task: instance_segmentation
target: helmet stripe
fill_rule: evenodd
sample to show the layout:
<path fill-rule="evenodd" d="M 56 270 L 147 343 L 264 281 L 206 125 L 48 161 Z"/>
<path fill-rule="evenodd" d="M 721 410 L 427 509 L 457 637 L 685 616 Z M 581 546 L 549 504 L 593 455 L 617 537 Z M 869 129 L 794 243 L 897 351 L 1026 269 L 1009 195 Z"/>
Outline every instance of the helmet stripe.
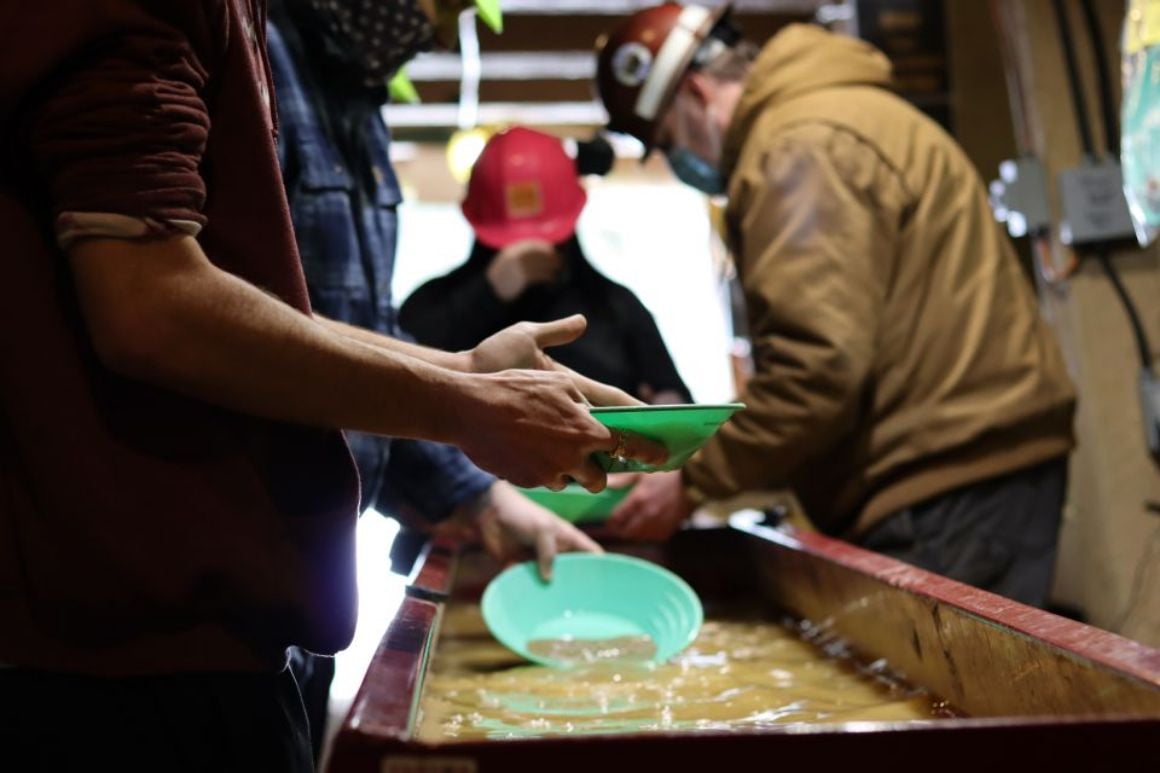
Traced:
<path fill-rule="evenodd" d="M 705 33 L 702 28 L 710 17 L 710 12 L 706 7 L 690 5 L 683 8 L 675 24 L 658 53 L 635 103 L 635 111 L 641 118 L 651 121 L 656 119 L 673 80 L 681 74 L 675 71 L 687 61 L 689 50 L 699 44 Z"/>

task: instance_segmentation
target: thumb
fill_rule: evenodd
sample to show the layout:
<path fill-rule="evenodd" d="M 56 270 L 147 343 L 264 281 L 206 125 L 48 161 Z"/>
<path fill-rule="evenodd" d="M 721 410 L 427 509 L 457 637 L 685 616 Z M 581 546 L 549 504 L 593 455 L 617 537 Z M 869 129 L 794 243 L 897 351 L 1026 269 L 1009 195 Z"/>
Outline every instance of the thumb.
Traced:
<path fill-rule="evenodd" d="M 536 557 L 540 575 L 546 582 L 552 579 L 552 564 L 557 551 L 556 537 L 553 531 L 546 529 L 537 534 L 536 545 Z"/>
<path fill-rule="evenodd" d="M 607 487 L 614 490 L 629 489 L 636 485 L 643 477 L 643 473 L 614 473 L 607 476 Z"/>
<path fill-rule="evenodd" d="M 541 349 L 571 343 L 580 337 L 586 329 L 587 321 L 583 315 L 577 314 L 566 318 L 544 323 L 534 323 L 532 334 L 533 339 Z"/>

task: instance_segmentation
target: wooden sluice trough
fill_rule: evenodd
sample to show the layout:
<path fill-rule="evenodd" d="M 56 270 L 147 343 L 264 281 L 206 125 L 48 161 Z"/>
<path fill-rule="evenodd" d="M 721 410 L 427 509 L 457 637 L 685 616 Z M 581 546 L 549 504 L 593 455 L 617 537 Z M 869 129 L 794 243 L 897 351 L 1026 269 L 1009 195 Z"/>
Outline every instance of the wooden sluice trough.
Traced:
<path fill-rule="evenodd" d="M 445 605 L 477 598 L 496 567 L 450 542 L 433 542 L 417 561 L 409 592 L 385 633 L 351 709 L 336 738 L 329 765 L 331 773 L 422 771 L 587 771 L 623 770 L 654 771 L 776 769 L 791 765 L 826 771 L 851 766 L 890 770 L 1023 770 L 1160 771 L 1160 650 L 1002 598 L 815 533 L 782 531 L 754 522 L 736 522 L 728 528 L 684 531 L 664 546 L 608 546 L 655 560 L 683 576 L 704 599 L 746 599 L 828 627 L 865 659 L 885 659 L 896 673 L 951 703 L 966 717 L 912 721 L 785 725 L 758 731 L 688 731 L 579 737 L 551 736 L 516 740 L 425 742 L 416 738 L 418 708 Z"/>

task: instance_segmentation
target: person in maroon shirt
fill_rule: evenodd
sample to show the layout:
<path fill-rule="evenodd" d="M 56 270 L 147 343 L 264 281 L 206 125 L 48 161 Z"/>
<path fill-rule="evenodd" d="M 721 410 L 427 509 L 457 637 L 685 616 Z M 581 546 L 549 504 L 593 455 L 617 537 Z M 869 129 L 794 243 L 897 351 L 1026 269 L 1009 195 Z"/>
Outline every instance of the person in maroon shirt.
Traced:
<path fill-rule="evenodd" d="M 0 0 L 0 390 L 0 727 L 7 761 L 37 755 L 32 767 L 58 769 L 113 760 L 120 769 L 309 770 L 310 754 L 297 690 L 284 668 L 287 645 L 330 654 L 349 644 L 355 617 L 353 542 L 359 483 L 339 428 L 454 443 L 483 467 L 519 485 L 563 486 L 569 477 L 598 490 L 606 480 L 590 456 L 598 449 L 657 462 L 664 450 L 639 439 L 615 435 L 591 418 L 584 402 L 623 402 L 627 396 L 555 366 L 542 350 L 582 334 L 583 318 L 509 328 L 470 352 L 441 354 L 311 315 L 273 145 L 277 130 L 264 43 L 264 3 L 257 0 Z"/>

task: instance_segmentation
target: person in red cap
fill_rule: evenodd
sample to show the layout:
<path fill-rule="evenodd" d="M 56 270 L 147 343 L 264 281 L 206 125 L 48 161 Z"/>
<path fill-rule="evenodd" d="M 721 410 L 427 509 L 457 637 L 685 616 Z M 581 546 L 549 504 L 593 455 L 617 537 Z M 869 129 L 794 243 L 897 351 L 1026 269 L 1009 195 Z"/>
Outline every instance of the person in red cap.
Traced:
<path fill-rule="evenodd" d="M 423 344 L 449 350 L 469 349 L 501 329 L 521 320 L 544 321 L 579 313 L 589 319 L 586 335 L 576 342 L 553 349 L 553 358 L 576 371 L 653 403 L 689 402 L 689 392 L 676 369 L 650 313 L 631 291 L 602 275 L 586 259 L 576 234 L 576 223 L 587 201 L 575 164 L 557 138 L 518 125 L 492 137 L 474 165 L 462 209 L 477 238 L 468 262 L 449 274 L 428 282 L 413 293 L 400 310 L 401 326 Z"/>
<path fill-rule="evenodd" d="M 664 153 L 678 179 L 710 195 L 727 195 L 726 229 L 746 299 L 756 370 L 741 398 L 747 406 L 680 470 L 643 479 L 609 521 L 623 535 L 664 539 L 676 529 L 701 500 L 727 498 L 745 491 L 791 487 L 818 528 L 924 567 L 1032 604 L 1044 604 L 1050 585 L 1072 438 L 1073 390 L 1061 357 L 1010 244 L 992 218 L 986 189 L 964 151 L 936 124 L 890 90 L 891 70 L 886 56 L 864 42 L 809 25 L 788 25 L 760 49 L 742 39 L 723 3 L 713 8 L 667 3 L 631 15 L 605 39 L 597 55 L 597 86 L 612 128 Z"/>

